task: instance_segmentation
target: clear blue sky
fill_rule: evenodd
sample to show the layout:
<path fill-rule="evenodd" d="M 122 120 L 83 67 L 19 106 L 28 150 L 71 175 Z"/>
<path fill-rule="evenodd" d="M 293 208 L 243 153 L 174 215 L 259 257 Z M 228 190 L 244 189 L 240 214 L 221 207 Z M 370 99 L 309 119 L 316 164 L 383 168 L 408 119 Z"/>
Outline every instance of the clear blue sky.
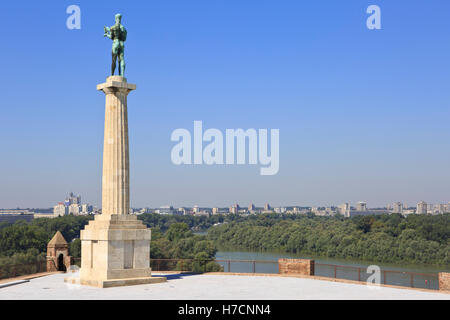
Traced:
<path fill-rule="evenodd" d="M 398 200 L 414 206 L 420 199 L 433 203 L 450 201 L 450 29 L 448 0 L 374 0 L 316 1 L 276 0 L 68 1 L 1 1 L 2 18 L 0 138 L 0 207 L 49 207 L 62 200 L 70 190 L 82 194 L 83 200 L 100 206 L 104 103 L 104 94 L 96 91 L 96 84 L 103 82 L 109 73 L 111 41 L 103 37 L 103 26 L 114 24 L 114 13 L 121 12 L 129 35 L 126 44 L 127 78 L 139 88 L 129 96 L 129 115 L 132 206 L 226 206 L 236 202 L 242 205 L 270 203 L 274 205 L 328 205 L 365 200 L 371 206 L 382 206 Z M 259 176 L 259 166 L 174 166 L 170 159 L 172 131 L 178 127 L 192 130 L 193 120 L 202 120 L 205 128 L 280 128 L 280 172 L 275 176 Z M 382 30 L 372 32 L 366 28 L 366 8 L 373 3 L 382 8 Z M 66 8 L 72 4 L 80 5 L 82 15 L 81 30 L 68 30 Z"/>

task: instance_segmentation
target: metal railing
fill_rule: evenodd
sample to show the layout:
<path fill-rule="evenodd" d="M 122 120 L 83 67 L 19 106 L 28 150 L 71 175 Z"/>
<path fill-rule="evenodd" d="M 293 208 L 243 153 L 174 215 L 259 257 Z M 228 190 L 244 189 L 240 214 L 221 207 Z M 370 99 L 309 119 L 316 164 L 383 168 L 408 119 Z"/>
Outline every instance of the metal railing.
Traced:
<path fill-rule="evenodd" d="M 0 266 L 0 279 L 14 278 L 20 276 L 38 273 L 47 272 L 47 261 L 37 261 L 37 262 L 26 264 L 18 264 L 4 265 Z"/>
<path fill-rule="evenodd" d="M 380 279 L 381 284 L 417 288 L 439 290 L 438 273 L 423 273 L 389 270 L 381 270 Z M 215 262 L 221 266 L 221 271 L 235 273 L 258 273 L 279 274 L 278 261 L 270 260 L 243 260 L 217 259 L 215 260 L 201 260 L 200 265 L 204 267 L 199 272 L 209 271 L 205 267 L 207 262 Z M 314 275 L 323 277 L 363 282 L 367 282 L 372 273 L 367 273 L 367 268 L 363 267 L 359 267 L 329 264 L 315 263 L 315 270 Z M 193 271 L 191 266 L 194 259 L 151 259 L 151 266 L 153 271 Z"/>
<path fill-rule="evenodd" d="M 439 290 L 438 273 L 422 273 L 381 269 L 380 280 L 380 284 L 417 288 L 430 289 Z M 368 273 L 366 267 L 359 267 L 329 264 L 315 263 L 315 275 L 318 276 L 340 279 L 350 280 L 362 282 L 367 282 L 368 278 L 374 273 Z"/>
<path fill-rule="evenodd" d="M 258 273 L 279 274 L 278 261 L 270 260 L 242 260 L 220 259 L 151 259 L 150 264 L 152 271 L 159 272 L 169 271 L 188 272 L 196 272 L 200 273 L 204 272 L 217 271 L 235 273 Z M 439 290 L 438 273 L 423 273 L 389 270 L 381 270 L 380 279 L 381 284 L 417 288 Z M 318 263 L 316 263 L 314 275 L 318 276 L 331 278 L 366 282 L 371 275 L 365 267 L 360 267 Z M 46 260 L 28 264 L 4 265 L 0 267 L 0 279 L 13 278 L 18 276 L 36 273 L 46 272 L 47 268 Z M 73 264 L 81 266 L 81 258 L 73 258 Z"/>

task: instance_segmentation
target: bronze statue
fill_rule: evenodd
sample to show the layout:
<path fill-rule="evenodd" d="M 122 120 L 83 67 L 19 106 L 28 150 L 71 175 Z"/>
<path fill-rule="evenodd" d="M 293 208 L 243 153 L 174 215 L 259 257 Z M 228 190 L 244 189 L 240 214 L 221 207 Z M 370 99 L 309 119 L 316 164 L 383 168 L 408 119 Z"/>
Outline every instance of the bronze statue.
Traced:
<path fill-rule="evenodd" d="M 112 51 L 112 58 L 111 75 L 114 75 L 115 70 L 116 66 L 116 61 L 118 58 L 119 64 L 118 71 L 120 76 L 124 77 L 125 68 L 124 51 L 124 47 L 125 49 L 124 43 L 127 37 L 127 32 L 125 28 L 121 23 L 122 14 L 115 14 L 115 24 L 111 27 L 104 27 L 104 37 L 107 37 L 113 40 Z"/>

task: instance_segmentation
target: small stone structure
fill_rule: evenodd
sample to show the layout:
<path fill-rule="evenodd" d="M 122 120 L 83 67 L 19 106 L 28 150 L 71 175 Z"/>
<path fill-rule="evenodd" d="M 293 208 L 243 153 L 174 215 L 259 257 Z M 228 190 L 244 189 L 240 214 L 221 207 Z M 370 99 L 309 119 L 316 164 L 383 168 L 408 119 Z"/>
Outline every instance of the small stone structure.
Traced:
<path fill-rule="evenodd" d="M 440 272 L 439 275 L 439 290 L 446 291 L 450 291 L 450 273 Z"/>
<path fill-rule="evenodd" d="M 314 276 L 314 260 L 304 259 L 279 259 L 278 262 L 279 270 L 279 274 L 293 274 L 291 275 L 297 274 L 301 275 Z"/>
<path fill-rule="evenodd" d="M 62 271 L 67 271 L 70 267 L 72 263 L 72 258 L 69 254 L 69 246 L 60 231 L 57 231 L 54 236 L 48 244 L 47 249 L 47 272 Z"/>

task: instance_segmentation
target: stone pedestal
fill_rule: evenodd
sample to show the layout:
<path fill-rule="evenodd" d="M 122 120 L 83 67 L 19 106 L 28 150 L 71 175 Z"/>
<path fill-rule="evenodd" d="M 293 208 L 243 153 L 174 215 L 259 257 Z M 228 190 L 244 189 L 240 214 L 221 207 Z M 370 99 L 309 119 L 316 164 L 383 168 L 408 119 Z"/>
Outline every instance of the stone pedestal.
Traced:
<path fill-rule="evenodd" d="M 107 287 L 163 282 L 167 279 L 163 277 L 152 277 L 150 266 L 150 246 L 151 232 L 135 215 L 108 215 L 102 214 L 96 216 L 94 221 L 92 221 L 81 231 L 82 251 L 82 257 L 80 275 L 80 279 L 76 283 L 104 288 Z"/>
<path fill-rule="evenodd" d="M 162 282 L 167 280 L 163 277 L 152 277 L 150 266 L 150 247 L 151 231 L 134 215 L 129 215 L 130 202 L 129 197 L 129 163 L 127 107 L 127 96 L 129 92 L 136 89 L 136 85 L 127 83 L 126 78 L 119 76 L 110 76 L 105 83 L 97 85 L 97 90 L 103 91 L 106 96 L 102 188 L 102 214 L 97 216 L 81 232 L 80 238 L 82 242 L 80 279 L 66 279 L 67 282 L 77 283 L 99 287 L 107 287 Z"/>

